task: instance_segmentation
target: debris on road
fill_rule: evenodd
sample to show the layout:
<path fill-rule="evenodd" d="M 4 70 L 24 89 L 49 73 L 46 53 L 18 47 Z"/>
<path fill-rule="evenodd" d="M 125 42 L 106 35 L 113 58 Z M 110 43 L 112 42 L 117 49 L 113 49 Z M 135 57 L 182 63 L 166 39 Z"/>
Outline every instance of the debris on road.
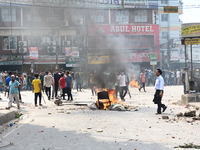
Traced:
<path fill-rule="evenodd" d="M 183 113 L 181 112 L 176 115 L 178 117 L 182 117 L 183 115 Z"/>
<path fill-rule="evenodd" d="M 60 100 L 55 100 L 54 103 L 58 106 L 62 106 L 62 101 Z"/>
<path fill-rule="evenodd" d="M 200 149 L 200 145 L 196 145 L 192 143 L 187 144 L 185 143 L 184 145 L 180 145 L 173 148 L 191 148 Z"/>
<path fill-rule="evenodd" d="M 167 116 L 162 116 L 162 119 L 169 119 L 169 117 Z"/>
<path fill-rule="evenodd" d="M 186 117 L 195 117 L 196 115 L 196 111 L 191 111 L 189 112 L 185 112 L 184 115 Z"/>

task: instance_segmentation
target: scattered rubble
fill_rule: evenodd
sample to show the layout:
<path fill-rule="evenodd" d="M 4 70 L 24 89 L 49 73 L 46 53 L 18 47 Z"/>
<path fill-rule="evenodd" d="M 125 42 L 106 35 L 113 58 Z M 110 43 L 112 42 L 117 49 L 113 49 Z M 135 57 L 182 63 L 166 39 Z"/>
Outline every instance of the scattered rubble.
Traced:
<path fill-rule="evenodd" d="M 191 111 L 189 112 L 185 112 L 184 115 L 186 117 L 195 117 L 196 115 L 196 111 Z"/>
<path fill-rule="evenodd" d="M 178 117 L 182 117 L 183 115 L 183 113 L 181 112 L 176 115 Z"/>
<path fill-rule="evenodd" d="M 58 106 L 62 106 L 62 101 L 60 100 L 55 100 L 54 103 Z"/>
<path fill-rule="evenodd" d="M 162 116 L 162 119 L 169 119 L 169 117 L 167 116 Z"/>

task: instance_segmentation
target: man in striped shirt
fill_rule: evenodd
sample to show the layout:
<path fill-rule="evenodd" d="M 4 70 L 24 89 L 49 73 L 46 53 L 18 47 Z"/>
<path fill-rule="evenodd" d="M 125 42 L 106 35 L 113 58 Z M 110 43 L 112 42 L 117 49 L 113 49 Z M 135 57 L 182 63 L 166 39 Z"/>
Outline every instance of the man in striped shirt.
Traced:
<path fill-rule="evenodd" d="M 168 108 L 163 104 L 161 102 L 163 96 L 164 90 L 164 80 L 162 76 L 161 77 L 162 71 L 163 70 L 157 69 L 156 72 L 156 76 L 157 76 L 155 84 L 155 89 L 156 91 L 154 97 L 153 102 L 158 105 L 157 112 L 156 114 L 161 114 L 161 108 L 163 108 L 163 112 Z"/>

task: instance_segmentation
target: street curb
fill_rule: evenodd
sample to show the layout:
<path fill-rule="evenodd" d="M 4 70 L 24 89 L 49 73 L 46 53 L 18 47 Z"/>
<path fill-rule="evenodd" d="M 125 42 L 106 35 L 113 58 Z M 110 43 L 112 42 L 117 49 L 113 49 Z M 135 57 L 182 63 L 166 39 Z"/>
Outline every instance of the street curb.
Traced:
<path fill-rule="evenodd" d="M 0 116 L 0 125 L 4 124 L 16 118 L 16 114 L 19 112 L 16 111 L 12 111 L 10 112 Z"/>

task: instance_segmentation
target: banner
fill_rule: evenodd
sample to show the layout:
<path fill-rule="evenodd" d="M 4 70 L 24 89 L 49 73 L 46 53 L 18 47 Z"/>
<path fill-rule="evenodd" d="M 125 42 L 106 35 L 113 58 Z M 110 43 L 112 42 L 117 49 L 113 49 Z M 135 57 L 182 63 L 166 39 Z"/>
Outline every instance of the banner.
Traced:
<path fill-rule="evenodd" d="M 110 59 L 109 56 L 106 55 L 101 53 L 88 53 L 88 64 L 106 64 L 110 63 Z"/>
<path fill-rule="evenodd" d="M 184 38 L 185 36 L 184 35 L 192 34 L 200 32 L 200 25 L 195 25 L 191 26 L 185 27 L 181 29 L 182 35 Z"/>
<path fill-rule="evenodd" d="M 29 54 L 30 59 L 38 59 L 38 47 L 29 47 L 29 53 L 30 55 Z"/>
<path fill-rule="evenodd" d="M 79 51 L 78 47 L 71 47 L 73 48 L 69 47 L 66 47 L 65 50 L 65 56 L 67 57 L 71 57 L 69 56 L 74 57 L 79 57 Z"/>

